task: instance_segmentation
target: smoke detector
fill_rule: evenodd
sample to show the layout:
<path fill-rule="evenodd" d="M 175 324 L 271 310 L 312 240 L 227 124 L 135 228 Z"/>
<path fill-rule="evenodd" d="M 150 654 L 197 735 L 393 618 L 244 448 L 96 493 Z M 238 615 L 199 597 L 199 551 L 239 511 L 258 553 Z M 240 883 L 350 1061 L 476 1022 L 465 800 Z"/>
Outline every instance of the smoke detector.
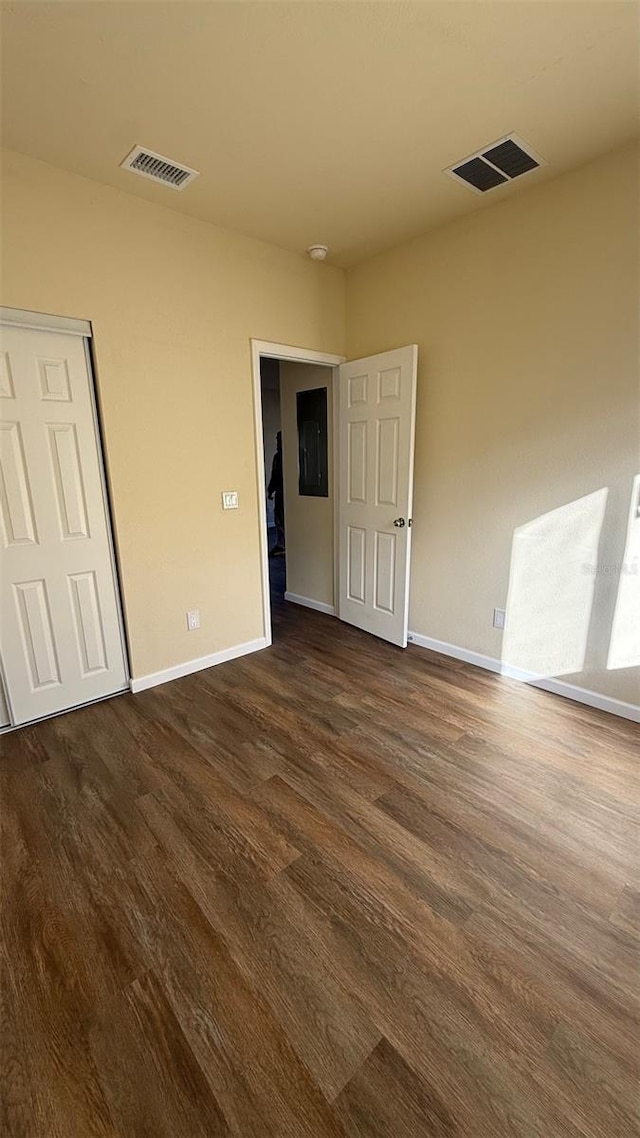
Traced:
<path fill-rule="evenodd" d="M 444 172 L 476 193 L 482 194 L 514 180 L 546 164 L 544 160 L 533 151 L 531 147 L 516 135 L 512 134 L 484 147 L 481 150 L 447 168 Z"/>
<path fill-rule="evenodd" d="M 315 261 L 324 261 L 328 253 L 328 246 L 321 244 L 311 244 L 306 251 L 310 258 Z"/>
<path fill-rule="evenodd" d="M 199 175 L 198 171 L 182 165 L 143 147 L 136 145 L 119 166 L 124 169 L 177 190 L 182 190 Z"/>

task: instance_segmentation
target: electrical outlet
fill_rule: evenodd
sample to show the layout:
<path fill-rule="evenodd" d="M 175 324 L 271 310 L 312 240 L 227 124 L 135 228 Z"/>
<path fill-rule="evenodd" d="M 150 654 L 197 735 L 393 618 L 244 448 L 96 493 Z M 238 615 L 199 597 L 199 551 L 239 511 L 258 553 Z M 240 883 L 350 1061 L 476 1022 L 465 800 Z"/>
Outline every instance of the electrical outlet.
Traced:
<path fill-rule="evenodd" d="M 494 608 L 493 613 L 493 627 L 502 631 L 505 627 L 506 617 L 506 613 L 504 609 Z"/>
<path fill-rule="evenodd" d="M 187 627 L 189 631 L 195 630 L 200 628 L 200 615 L 199 610 L 191 610 L 186 613 L 187 621 Z"/>

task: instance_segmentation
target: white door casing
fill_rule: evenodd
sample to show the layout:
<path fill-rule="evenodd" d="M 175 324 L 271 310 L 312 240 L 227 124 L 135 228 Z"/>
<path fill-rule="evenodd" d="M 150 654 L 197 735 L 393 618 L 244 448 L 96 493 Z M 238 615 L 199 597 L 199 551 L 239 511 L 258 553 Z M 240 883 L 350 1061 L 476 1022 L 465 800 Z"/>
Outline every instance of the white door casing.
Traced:
<path fill-rule="evenodd" d="M 81 335 L 4 325 L 0 330 L 0 535 L 2 547 L 0 652 L 12 722 L 17 724 L 48 715 L 123 690 L 127 685 L 118 600 L 101 469 L 87 348 Z"/>
<path fill-rule="evenodd" d="M 339 565 L 338 572 L 338 614 L 341 619 L 404 648 L 407 643 L 417 368 L 417 345 L 412 345 L 339 365 L 338 441 L 339 453 L 338 522 Z"/>

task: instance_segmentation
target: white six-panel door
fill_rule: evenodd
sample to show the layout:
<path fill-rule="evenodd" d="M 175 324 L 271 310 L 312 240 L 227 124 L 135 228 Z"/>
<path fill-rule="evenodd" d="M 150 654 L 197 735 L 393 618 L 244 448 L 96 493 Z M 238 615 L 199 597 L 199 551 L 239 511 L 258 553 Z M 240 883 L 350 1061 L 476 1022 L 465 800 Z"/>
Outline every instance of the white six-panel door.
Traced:
<path fill-rule="evenodd" d="M 0 327 L 0 527 L 1 549 L 0 600 L 1 610 L 0 653 L 12 723 L 18 724 L 114 693 L 126 687 L 126 670 L 94 415 L 88 359 L 82 336 L 23 327 Z"/>
<path fill-rule="evenodd" d="M 338 517 L 339 567 L 338 577 L 338 616 L 344 620 L 404 648 L 407 640 L 417 365 L 417 347 L 413 345 L 339 365 L 338 414 L 339 478 Z"/>

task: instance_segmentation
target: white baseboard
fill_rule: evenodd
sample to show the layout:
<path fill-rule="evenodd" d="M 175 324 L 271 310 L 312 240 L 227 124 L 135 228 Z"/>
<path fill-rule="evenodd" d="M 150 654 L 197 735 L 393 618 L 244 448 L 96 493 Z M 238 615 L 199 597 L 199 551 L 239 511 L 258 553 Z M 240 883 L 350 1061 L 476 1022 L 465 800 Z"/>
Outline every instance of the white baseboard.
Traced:
<path fill-rule="evenodd" d="M 408 631 L 408 641 L 419 646 L 466 662 L 493 672 L 501 673 L 503 667 L 500 660 L 445 642 L 425 636 L 416 632 Z"/>
<path fill-rule="evenodd" d="M 335 615 L 335 610 L 334 606 L 320 601 L 290 592 L 285 592 L 284 596 L 285 600 L 311 609 L 319 611 L 328 615 Z"/>
<path fill-rule="evenodd" d="M 243 643 L 211 654 L 182 663 L 158 672 L 131 679 L 131 691 L 136 693 L 164 683 L 260 650 L 268 647 L 271 641 L 266 636 L 252 641 Z"/>
<path fill-rule="evenodd" d="M 501 660 L 413 632 L 408 632 L 409 641 L 421 647 L 458 659 L 476 666 L 531 685 L 572 700 L 635 722 L 640 722 L 640 707 L 551 677 L 545 677 L 506 665 Z"/>

